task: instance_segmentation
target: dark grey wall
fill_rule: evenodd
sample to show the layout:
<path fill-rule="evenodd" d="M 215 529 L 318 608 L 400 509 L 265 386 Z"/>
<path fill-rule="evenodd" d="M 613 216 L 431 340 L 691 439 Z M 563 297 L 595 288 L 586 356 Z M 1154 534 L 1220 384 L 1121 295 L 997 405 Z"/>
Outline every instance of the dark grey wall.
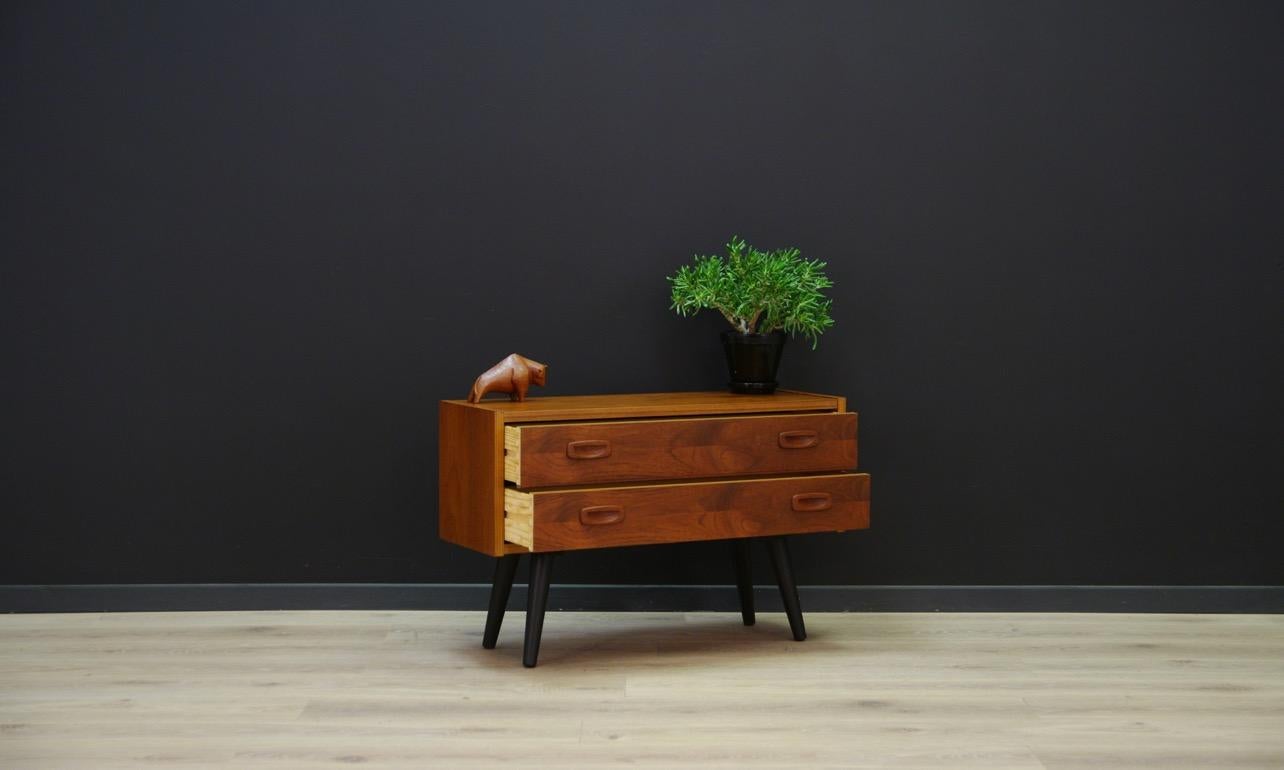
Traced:
<path fill-rule="evenodd" d="M 843 393 L 862 414 L 862 465 L 875 476 L 872 532 L 801 539 L 794 550 L 801 582 L 819 584 L 1283 584 L 1284 205 L 1282 7 L 1279 3 L 211 2 L 8 3 L 1 14 L 0 415 L 1 583 L 281 581 L 473 582 L 488 578 L 489 560 L 435 540 L 436 400 L 464 395 L 475 374 L 514 349 L 551 364 L 549 394 L 718 388 L 723 380 L 714 316 L 682 321 L 668 312 L 664 276 L 693 253 L 714 251 L 735 232 L 762 246 L 796 245 L 831 264 L 837 325 L 814 353 L 795 343 L 783 364 L 787 386 Z M 723 548 L 703 544 L 566 558 L 556 578 L 568 582 L 728 582 Z"/>

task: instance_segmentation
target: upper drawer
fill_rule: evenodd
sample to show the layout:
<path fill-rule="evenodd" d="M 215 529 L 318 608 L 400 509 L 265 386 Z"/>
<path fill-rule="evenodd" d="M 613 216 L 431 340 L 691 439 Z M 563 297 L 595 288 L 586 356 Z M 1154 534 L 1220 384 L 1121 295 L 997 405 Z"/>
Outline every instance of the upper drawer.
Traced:
<path fill-rule="evenodd" d="M 776 415 L 518 425 L 505 427 L 505 479 L 525 488 L 605 482 L 616 482 L 849 470 L 857 467 L 857 416 L 854 412 L 815 414 Z"/>

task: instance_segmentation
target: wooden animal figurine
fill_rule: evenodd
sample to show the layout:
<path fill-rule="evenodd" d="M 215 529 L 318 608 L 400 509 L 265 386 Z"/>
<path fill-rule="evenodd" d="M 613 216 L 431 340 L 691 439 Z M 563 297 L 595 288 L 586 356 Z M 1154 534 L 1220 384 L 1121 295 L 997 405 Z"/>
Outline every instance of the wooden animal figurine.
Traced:
<path fill-rule="evenodd" d="M 530 384 L 544 386 L 546 382 L 546 365 L 514 353 L 508 356 L 479 376 L 473 385 L 468 396 L 468 402 L 477 403 L 489 392 L 509 393 L 512 401 L 524 401 Z"/>

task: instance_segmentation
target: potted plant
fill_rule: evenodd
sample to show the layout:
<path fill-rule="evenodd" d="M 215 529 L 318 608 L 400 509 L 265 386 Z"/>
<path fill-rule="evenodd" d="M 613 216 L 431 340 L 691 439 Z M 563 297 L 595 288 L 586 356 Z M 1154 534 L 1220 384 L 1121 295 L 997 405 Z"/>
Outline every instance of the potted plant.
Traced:
<path fill-rule="evenodd" d="M 717 309 L 734 328 L 721 333 L 730 375 L 729 387 L 733 392 L 768 394 L 776 389 L 776 374 L 786 334 L 802 334 L 811 338 L 813 350 L 821 333 L 834 323 L 829 313 L 832 302 L 822 291 L 833 286 L 824 272 L 826 262 L 804 259 L 797 248 L 761 251 L 734 236 L 726 246 L 727 256 L 695 256 L 693 264 L 683 266 L 668 279 L 672 286 L 672 309 L 684 317 L 705 309 Z"/>

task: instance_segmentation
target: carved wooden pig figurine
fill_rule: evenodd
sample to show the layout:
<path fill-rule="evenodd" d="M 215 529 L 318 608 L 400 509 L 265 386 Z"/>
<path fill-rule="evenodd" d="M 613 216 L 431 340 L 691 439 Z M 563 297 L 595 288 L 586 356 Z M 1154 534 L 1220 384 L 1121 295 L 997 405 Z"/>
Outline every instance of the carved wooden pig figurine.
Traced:
<path fill-rule="evenodd" d="M 484 395 L 491 392 L 509 393 L 512 401 L 523 401 L 531 384 L 542 386 L 546 383 L 546 365 L 526 358 L 515 353 L 508 356 L 478 377 L 468 395 L 468 401 L 475 403 L 481 400 Z"/>

